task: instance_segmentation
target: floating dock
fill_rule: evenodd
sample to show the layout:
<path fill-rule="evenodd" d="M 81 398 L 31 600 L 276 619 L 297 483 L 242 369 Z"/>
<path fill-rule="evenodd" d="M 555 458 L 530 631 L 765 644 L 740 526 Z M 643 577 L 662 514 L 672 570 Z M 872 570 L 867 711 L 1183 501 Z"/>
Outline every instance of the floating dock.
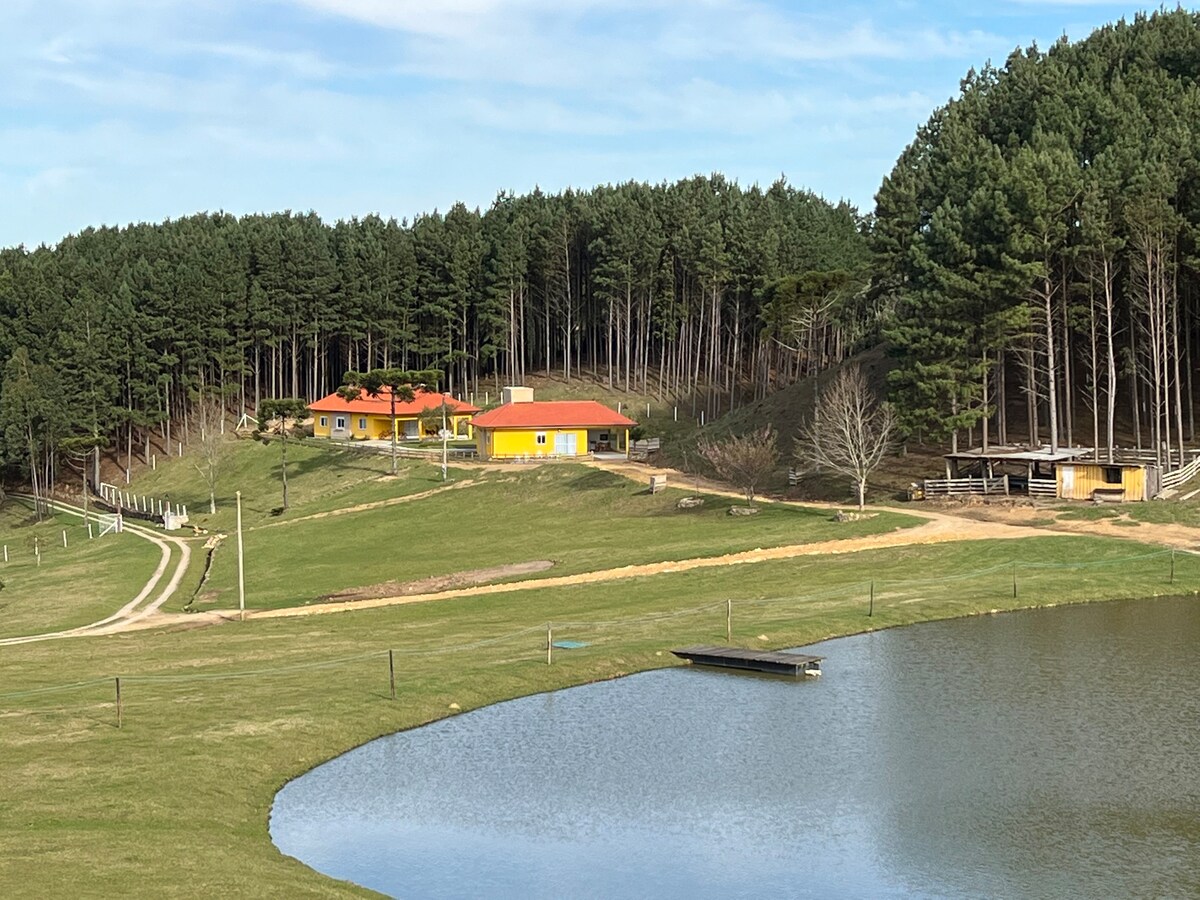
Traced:
<path fill-rule="evenodd" d="M 676 656 L 698 665 L 728 668 L 765 673 L 798 676 L 819 676 L 821 672 L 820 664 L 823 657 L 776 651 L 758 651 L 739 648 L 715 646 L 694 646 L 670 651 Z"/>

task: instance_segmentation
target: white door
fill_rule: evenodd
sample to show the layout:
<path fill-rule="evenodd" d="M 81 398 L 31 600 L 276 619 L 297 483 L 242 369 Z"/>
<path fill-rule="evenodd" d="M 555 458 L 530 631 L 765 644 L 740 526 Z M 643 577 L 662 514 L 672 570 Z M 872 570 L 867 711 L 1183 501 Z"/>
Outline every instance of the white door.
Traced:
<path fill-rule="evenodd" d="M 555 453 L 559 456 L 575 456 L 577 453 L 577 434 L 573 432 L 567 433 L 557 433 L 555 443 Z"/>

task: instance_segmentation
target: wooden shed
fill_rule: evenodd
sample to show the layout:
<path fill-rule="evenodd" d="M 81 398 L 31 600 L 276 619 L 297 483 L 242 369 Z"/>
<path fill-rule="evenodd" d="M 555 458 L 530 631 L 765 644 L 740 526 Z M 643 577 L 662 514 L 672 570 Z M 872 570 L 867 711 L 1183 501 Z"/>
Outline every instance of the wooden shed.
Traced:
<path fill-rule="evenodd" d="M 1128 501 L 1143 501 L 1153 498 L 1161 489 L 1161 469 L 1152 463 L 1131 461 L 1116 461 L 1112 463 L 1076 460 L 1057 464 L 1056 470 L 1058 494 L 1061 499 Z"/>

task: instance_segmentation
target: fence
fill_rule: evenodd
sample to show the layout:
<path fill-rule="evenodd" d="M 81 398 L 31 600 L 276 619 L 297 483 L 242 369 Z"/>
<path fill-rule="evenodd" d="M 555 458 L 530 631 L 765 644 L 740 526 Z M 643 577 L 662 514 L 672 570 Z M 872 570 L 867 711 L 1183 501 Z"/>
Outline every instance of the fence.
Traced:
<path fill-rule="evenodd" d="M 913 579 L 863 576 L 853 560 L 833 563 L 829 577 L 846 577 L 822 590 L 720 600 L 616 618 L 507 624 L 507 630 L 452 637 L 420 637 L 404 631 L 410 646 L 378 644 L 375 649 L 347 656 L 312 659 L 312 648 L 299 637 L 289 650 L 271 637 L 270 653 L 293 653 L 293 660 L 268 666 L 152 674 L 115 673 L 89 678 L 90 657 L 80 656 L 82 680 L 20 687 L 16 668 L 0 696 L 0 711 L 61 715 L 84 709 L 92 724 L 127 725 L 132 710 L 138 718 L 165 721 L 183 700 L 194 701 L 214 692 L 221 707 L 244 692 L 260 691 L 256 701 L 272 717 L 281 690 L 295 701 L 297 688 L 308 692 L 317 708 L 344 694 L 353 696 L 356 709 L 365 695 L 384 700 L 396 698 L 397 675 L 410 679 L 418 701 L 456 678 L 475 679 L 530 664 L 579 665 L 579 677 L 595 678 L 599 661 L 624 665 L 631 652 L 661 656 L 674 644 L 721 641 L 759 647 L 766 631 L 777 646 L 802 643 L 805 636 L 827 634 L 832 621 L 843 631 L 1075 600 L 1183 592 L 1200 584 L 1200 554 L 1163 550 L 1069 562 L 1002 561 L 955 575 Z M 238 689 L 210 690 L 223 683 L 239 683 Z M 22 719 L 13 718 L 5 728 L 17 728 Z M 53 652 L 63 654 L 69 645 L 58 644 Z M 278 678 L 288 679 L 287 686 L 272 686 Z M 867 621 L 853 625 L 855 613 Z"/>
<path fill-rule="evenodd" d="M 996 494 L 1008 496 L 1010 489 L 1009 477 L 1005 475 L 1000 477 L 988 478 L 928 479 L 923 482 L 925 496 L 948 496 L 966 494 L 981 494 L 985 495 Z"/>
<path fill-rule="evenodd" d="M 1163 490 L 1176 488 L 1195 477 L 1200 471 L 1200 454 L 1189 463 L 1176 470 L 1163 473 L 1161 477 L 1161 486 Z"/>
<path fill-rule="evenodd" d="M 160 520 L 167 516 L 173 515 L 182 521 L 187 521 L 187 505 L 177 504 L 173 507 L 169 499 L 155 498 L 124 490 L 115 485 L 107 483 L 99 483 L 97 490 L 101 500 L 113 510 L 120 510 L 126 515 L 147 520 Z"/>

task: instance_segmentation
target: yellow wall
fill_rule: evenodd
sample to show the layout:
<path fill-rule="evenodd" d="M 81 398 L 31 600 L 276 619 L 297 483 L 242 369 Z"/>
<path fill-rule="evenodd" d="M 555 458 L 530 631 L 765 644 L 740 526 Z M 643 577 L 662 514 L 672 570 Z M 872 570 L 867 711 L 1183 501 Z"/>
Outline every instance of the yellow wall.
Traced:
<path fill-rule="evenodd" d="M 1108 467 L 1098 464 L 1060 464 L 1057 471 L 1059 496 L 1065 499 L 1091 500 L 1095 490 L 1122 488 L 1124 492 L 1124 499 L 1128 501 L 1146 500 L 1145 469 L 1139 466 L 1130 466 L 1122 467 L 1122 483 L 1119 485 L 1106 482 L 1103 469 Z M 1074 470 L 1072 487 L 1068 489 L 1064 487 L 1064 470 L 1069 466 Z"/>
<path fill-rule="evenodd" d="M 481 458 L 543 457 L 551 457 L 556 455 L 557 436 L 561 434 L 574 434 L 576 438 L 576 455 L 586 455 L 588 451 L 587 428 L 551 429 L 494 429 L 480 428 L 475 431 L 478 452 Z M 539 444 L 536 437 L 540 434 L 545 434 L 545 444 Z"/>
<path fill-rule="evenodd" d="M 331 434 L 335 416 L 345 415 L 351 438 L 356 439 L 389 439 L 391 422 L 390 416 L 359 413 L 314 412 L 313 430 L 314 436 L 328 438 Z M 459 422 L 466 422 L 466 437 L 471 437 L 472 430 L 469 421 L 471 417 L 467 415 L 453 417 L 452 428 L 456 434 L 460 433 Z M 396 419 L 397 436 L 404 439 L 406 421 L 413 421 L 416 417 L 405 417 L 401 416 Z M 360 421 L 366 418 L 366 428 L 360 428 Z M 323 416 L 327 423 L 322 427 L 321 420 Z"/>

